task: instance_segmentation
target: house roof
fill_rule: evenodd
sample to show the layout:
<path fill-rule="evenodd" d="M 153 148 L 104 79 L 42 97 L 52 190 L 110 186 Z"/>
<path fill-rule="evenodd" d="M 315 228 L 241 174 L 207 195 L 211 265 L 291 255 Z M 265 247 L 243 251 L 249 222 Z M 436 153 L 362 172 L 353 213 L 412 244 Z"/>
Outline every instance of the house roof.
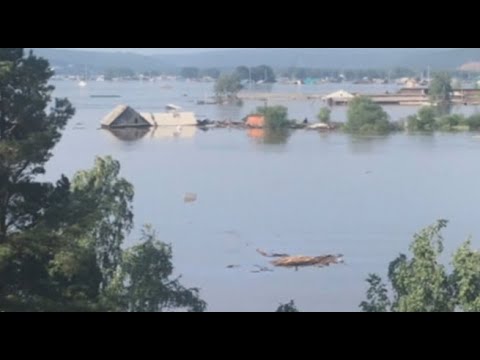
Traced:
<path fill-rule="evenodd" d="M 325 96 L 322 98 L 323 100 L 334 99 L 350 99 L 354 98 L 354 95 L 343 90 L 339 90 L 341 91 L 337 91 Z"/>
<path fill-rule="evenodd" d="M 169 112 L 167 113 L 141 113 L 141 116 L 147 120 L 151 125 L 156 126 L 193 126 L 197 125 L 197 120 L 194 113 L 190 112 Z"/>
<path fill-rule="evenodd" d="M 108 126 L 112 125 L 114 121 L 126 111 L 126 110 L 130 108 L 126 105 L 119 105 L 116 107 L 107 115 L 105 117 L 101 122 L 102 126 Z"/>

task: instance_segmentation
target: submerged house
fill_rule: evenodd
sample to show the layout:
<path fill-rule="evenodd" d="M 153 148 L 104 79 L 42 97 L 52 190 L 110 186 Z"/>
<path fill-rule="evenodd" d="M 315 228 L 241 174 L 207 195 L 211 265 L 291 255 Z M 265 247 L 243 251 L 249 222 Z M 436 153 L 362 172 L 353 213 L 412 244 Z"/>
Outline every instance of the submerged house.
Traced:
<path fill-rule="evenodd" d="M 193 112 L 182 112 L 174 111 L 162 113 L 140 113 L 126 105 L 119 105 L 104 118 L 101 122 L 102 127 L 114 129 L 123 128 L 158 127 L 176 127 L 197 126 L 198 122 Z"/>
<path fill-rule="evenodd" d="M 193 112 L 182 112 L 172 111 L 174 112 L 158 113 L 141 113 L 141 116 L 147 120 L 152 126 L 197 126 L 198 122 Z"/>
<path fill-rule="evenodd" d="M 322 100 L 326 102 L 330 105 L 339 105 L 346 104 L 355 97 L 355 95 L 350 93 L 343 90 L 340 90 L 322 97 Z"/>
<path fill-rule="evenodd" d="M 101 123 L 102 127 L 107 128 L 117 128 L 140 127 L 149 127 L 153 125 L 140 114 L 130 107 L 125 105 L 119 105 L 104 118 Z"/>

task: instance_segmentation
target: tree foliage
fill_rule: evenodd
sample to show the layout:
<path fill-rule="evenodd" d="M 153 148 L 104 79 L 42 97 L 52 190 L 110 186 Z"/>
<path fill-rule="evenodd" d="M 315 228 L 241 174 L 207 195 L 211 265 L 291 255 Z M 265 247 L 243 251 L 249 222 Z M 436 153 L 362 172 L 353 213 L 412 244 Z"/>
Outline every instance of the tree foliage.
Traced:
<path fill-rule="evenodd" d="M 230 75 L 226 74 L 222 74 L 217 80 L 214 90 L 217 98 L 224 99 L 236 99 L 238 93 L 242 88 L 241 84 L 240 79 L 236 74 Z"/>
<path fill-rule="evenodd" d="M 277 312 L 281 313 L 282 312 L 288 312 L 292 313 L 299 312 L 299 311 L 296 306 L 294 301 L 293 300 L 288 303 L 280 305 L 276 311 Z"/>
<path fill-rule="evenodd" d="M 257 113 L 265 117 L 265 127 L 269 130 L 275 130 L 284 129 L 288 127 L 291 123 L 288 118 L 288 109 L 283 106 L 266 106 L 257 108 Z"/>
<path fill-rule="evenodd" d="M 317 116 L 318 120 L 323 123 L 329 124 L 331 120 L 331 109 L 327 107 L 323 107 Z"/>
<path fill-rule="evenodd" d="M 362 134 L 387 134 L 391 129 L 388 114 L 383 110 L 381 106 L 375 103 L 368 97 L 361 96 L 353 99 L 349 104 L 347 116 L 348 120 L 345 128 L 348 132 Z"/>
<path fill-rule="evenodd" d="M 434 131 L 436 126 L 436 111 L 434 107 L 430 106 L 426 106 L 421 108 L 418 112 L 419 113 L 408 117 L 408 130 L 413 131 Z"/>
<path fill-rule="evenodd" d="M 53 86 L 49 85 L 48 81 L 53 74 L 46 60 L 34 56 L 31 51 L 26 57 L 22 48 L 0 48 L 0 123 L 0 244 L 5 243 L 7 235 L 27 228 L 33 225 L 37 220 L 38 215 L 42 212 L 44 201 L 50 189 L 47 185 L 33 182 L 34 177 L 45 172 L 44 165 L 51 157 L 51 150 L 60 139 L 62 130 L 74 113 L 74 109 L 66 99 L 54 99 L 52 104 L 52 98 Z M 49 104 L 53 106 L 47 110 Z"/>
<path fill-rule="evenodd" d="M 177 279 L 170 279 L 173 270 L 170 247 L 158 241 L 152 232 L 145 233 L 144 242 L 131 249 L 124 250 L 123 245 L 133 226 L 133 186 L 120 176 L 120 164 L 109 157 L 96 159 L 94 169 L 79 172 L 70 180 L 64 176 L 55 184 L 39 182 L 36 175 L 45 173 L 44 165 L 50 157 L 54 146 L 60 139 L 61 131 L 75 111 L 67 100 L 56 100 L 47 112 L 53 88 L 47 84 L 52 74 L 47 61 L 31 55 L 24 56 L 22 49 L 1 48 L 0 53 L 0 286 L 0 311 L 160 311 L 180 309 L 203 311 L 206 304 L 198 298 L 198 289 L 185 289 Z"/>
<path fill-rule="evenodd" d="M 453 272 L 448 274 L 446 268 L 439 259 L 443 252 L 443 238 L 440 232 L 447 226 L 447 221 L 439 220 L 436 224 L 424 229 L 414 236 L 414 240 L 410 247 L 412 258 L 408 259 L 406 255 L 401 255 L 389 265 L 388 277 L 392 291 L 392 298 L 388 299 L 387 288 L 377 275 L 370 275 L 368 282 L 370 287 L 367 293 L 367 301 L 362 302 L 360 306 L 363 311 L 374 312 L 442 312 L 465 311 L 480 311 L 480 253 L 471 249 L 471 245 L 469 241 L 457 250 L 453 257 Z"/>
<path fill-rule="evenodd" d="M 439 73 L 435 73 L 430 84 L 429 91 L 429 95 L 433 103 L 450 103 L 451 99 L 451 95 L 453 91 L 451 84 L 452 80 L 451 75 L 445 72 L 441 72 Z"/>

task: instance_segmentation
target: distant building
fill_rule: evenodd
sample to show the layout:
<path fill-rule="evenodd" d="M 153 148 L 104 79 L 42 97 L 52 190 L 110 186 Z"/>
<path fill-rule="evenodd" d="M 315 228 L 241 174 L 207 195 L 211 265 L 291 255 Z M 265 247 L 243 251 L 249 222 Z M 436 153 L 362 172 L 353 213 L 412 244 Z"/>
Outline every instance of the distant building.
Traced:
<path fill-rule="evenodd" d="M 130 107 L 125 105 L 119 105 L 103 119 L 101 123 L 102 127 L 111 128 L 141 127 L 148 127 L 153 125 L 148 121 L 141 115 Z"/>
<path fill-rule="evenodd" d="M 322 97 L 322 100 L 327 102 L 330 105 L 339 104 L 343 104 L 347 103 L 355 97 L 355 95 L 350 93 L 343 90 L 340 90 Z"/>

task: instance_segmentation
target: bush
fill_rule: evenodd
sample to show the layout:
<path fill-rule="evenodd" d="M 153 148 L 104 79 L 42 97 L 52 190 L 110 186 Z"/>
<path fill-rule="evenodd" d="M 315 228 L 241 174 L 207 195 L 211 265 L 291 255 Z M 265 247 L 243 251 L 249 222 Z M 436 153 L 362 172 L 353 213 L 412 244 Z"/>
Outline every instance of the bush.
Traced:
<path fill-rule="evenodd" d="M 347 116 L 348 120 L 344 130 L 352 133 L 369 134 L 384 134 L 389 132 L 392 128 L 389 122 L 388 114 L 383 110 L 381 106 L 375 103 L 369 98 L 361 96 L 363 97 L 358 97 L 351 101 L 349 107 Z"/>

